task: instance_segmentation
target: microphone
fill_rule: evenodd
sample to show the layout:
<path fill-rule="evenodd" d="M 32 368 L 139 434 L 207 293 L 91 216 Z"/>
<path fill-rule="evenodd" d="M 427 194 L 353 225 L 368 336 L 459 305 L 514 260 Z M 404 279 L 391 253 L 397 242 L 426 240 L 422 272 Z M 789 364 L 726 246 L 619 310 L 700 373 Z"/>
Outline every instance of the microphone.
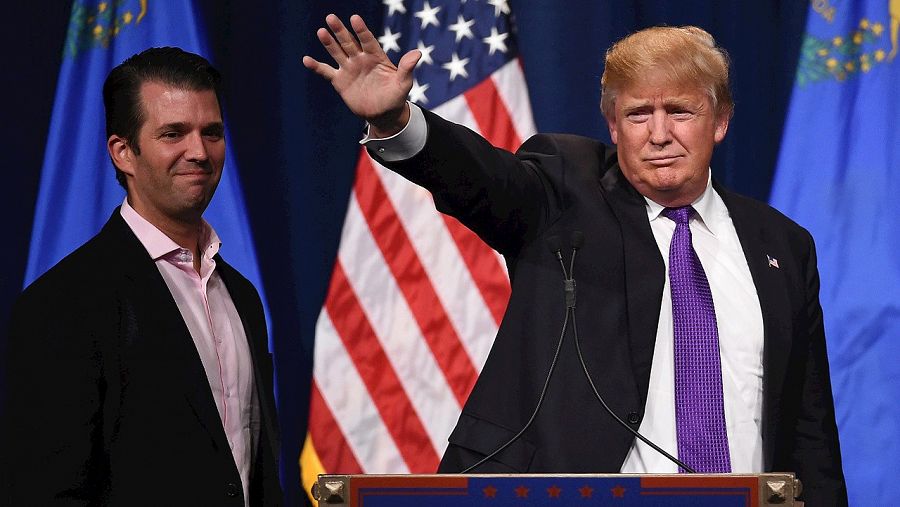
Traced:
<path fill-rule="evenodd" d="M 576 286 L 574 278 L 574 263 L 577 252 L 584 244 L 584 234 L 577 230 L 572 232 L 570 239 L 570 243 L 572 250 L 568 274 L 563 268 L 563 274 L 566 279 L 564 283 L 567 308 L 573 310 L 573 330 L 574 328 L 574 311 L 576 299 Z M 577 340 L 577 332 L 576 337 Z"/>
<path fill-rule="evenodd" d="M 565 275 L 566 282 L 571 281 L 571 306 L 569 306 L 569 284 L 566 285 L 566 292 L 567 310 L 562 328 L 551 363 L 546 376 L 536 405 L 527 422 L 514 436 L 484 457 L 461 472 L 463 474 L 469 473 L 497 455 L 521 437 L 533 423 L 544 401 L 552 375 L 556 367 L 568 324 L 570 314 L 569 310 L 574 308 L 574 295 L 575 289 L 574 280 L 570 280 L 566 272 L 561 253 L 561 242 L 559 237 L 554 235 L 546 238 L 547 246 L 559 261 Z"/>
<path fill-rule="evenodd" d="M 696 474 L 695 470 L 673 456 L 632 428 L 611 409 L 600 394 L 589 372 L 581 350 L 575 315 L 576 295 L 576 286 L 574 276 L 574 263 L 577 252 L 584 244 L 584 235 L 582 231 L 575 230 L 570 234 L 570 245 L 572 252 L 568 271 L 566 267 L 561 252 L 561 241 L 558 235 L 550 236 L 546 239 L 547 246 L 553 255 L 557 258 L 564 276 L 564 288 L 566 307 L 566 313 L 554 354 L 534 410 L 526 423 L 513 437 L 480 460 L 462 471 L 462 475 L 468 473 L 480 466 L 504 450 L 521 437 L 534 422 L 545 398 L 548 387 L 557 363 L 564 338 L 571 317 L 574 338 L 577 355 L 584 373 L 594 395 L 604 409 L 616 422 L 643 442 L 687 472 Z"/>
<path fill-rule="evenodd" d="M 640 440 L 687 472 L 696 474 L 695 470 L 670 454 L 635 430 L 619 417 L 607 404 L 598 390 L 589 372 L 580 347 L 580 341 L 577 330 L 577 322 L 575 316 L 575 295 L 574 262 L 576 253 L 584 245 L 584 233 L 576 230 L 571 233 L 570 240 L 572 255 L 568 272 L 562 264 L 563 275 L 566 279 L 566 297 L 568 312 L 571 312 L 573 332 L 577 355 L 584 373 L 594 395 L 604 409 L 614 420 Z M 571 282 L 571 304 L 569 307 L 569 282 Z M 561 254 L 559 258 L 562 263 Z"/>

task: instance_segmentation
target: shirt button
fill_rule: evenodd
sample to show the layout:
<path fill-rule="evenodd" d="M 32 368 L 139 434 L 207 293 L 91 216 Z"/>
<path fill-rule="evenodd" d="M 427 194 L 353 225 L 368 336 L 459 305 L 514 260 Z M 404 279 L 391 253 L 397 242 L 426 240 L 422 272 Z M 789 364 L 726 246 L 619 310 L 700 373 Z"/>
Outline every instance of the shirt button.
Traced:
<path fill-rule="evenodd" d="M 640 422 L 640 417 L 638 413 L 636 412 L 630 412 L 627 417 L 629 423 L 634 424 L 636 424 Z"/>
<path fill-rule="evenodd" d="M 240 490 L 238 486 L 234 483 L 228 483 L 225 488 L 225 492 L 226 496 L 233 498 L 238 496 L 240 494 Z"/>
<path fill-rule="evenodd" d="M 381 154 L 385 153 L 386 149 L 383 147 L 379 147 L 377 150 L 378 153 Z"/>

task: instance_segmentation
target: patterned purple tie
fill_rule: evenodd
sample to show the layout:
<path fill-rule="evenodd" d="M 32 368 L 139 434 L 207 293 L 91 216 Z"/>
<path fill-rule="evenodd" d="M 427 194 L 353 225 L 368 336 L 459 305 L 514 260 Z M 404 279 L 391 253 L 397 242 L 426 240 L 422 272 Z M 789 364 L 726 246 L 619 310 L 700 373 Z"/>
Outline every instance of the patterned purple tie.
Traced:
<path fill-rule="evenodd" d="M 676 424 L 679 458 L 700 473 L 727 473 L 731 471 L 730 458 L 724 412 L 721 371 L 716 318 L 712 296 L 706 275 L 693 247 L 689 221 L 695 210 L 689 206 L 675 208 L 666 208 L 662 214 L 676 223 L 669 254 L 669 272 L 673 313 L 674 335 Z"/>

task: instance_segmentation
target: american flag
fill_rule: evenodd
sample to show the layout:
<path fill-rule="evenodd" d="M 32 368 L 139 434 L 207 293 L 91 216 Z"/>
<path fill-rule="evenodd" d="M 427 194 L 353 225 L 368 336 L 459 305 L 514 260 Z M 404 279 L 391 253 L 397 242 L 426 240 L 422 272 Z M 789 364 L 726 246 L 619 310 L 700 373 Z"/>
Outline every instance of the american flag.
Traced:
<path fill-rule="evenodd" d="M 309 427 L 301 458 L 306 492 L 319 473 L 435 473 L 450 433 L 486 359 L 507 304 L 510 286 L 503 259 L 454 219 L 437 213 L 429 193 L 377 164 L 362 150 L 328 294 L 317 323 Z M 423 55 L 415 71 L 410 100 L 481 134 L 496 146 L 513 151 L 535 131 L 525 81 L 515 45 L 508 0 L 385 0 L 385 24 L 378 41 L 394 62 L 409 50 L 419 49 Z"/>

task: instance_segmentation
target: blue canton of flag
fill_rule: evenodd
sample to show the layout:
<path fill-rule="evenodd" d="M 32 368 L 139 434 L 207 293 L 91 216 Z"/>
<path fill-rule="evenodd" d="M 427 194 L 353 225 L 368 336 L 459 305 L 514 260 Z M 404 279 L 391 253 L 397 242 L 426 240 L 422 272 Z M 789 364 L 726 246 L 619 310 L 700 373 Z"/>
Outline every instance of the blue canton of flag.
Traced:
<path fill-rule="evenodd" d="M 900 263 L 896 260 L 900 249 L 900 154 L 900 92 L 900 60 L 897 56 L 900 25 L 900 0 L 848 0 L 837 2 L 812 2 L 770 202 L 810 230 L 816 240 L 821 278 L 821 295 L 844 468 L 851 505 L 892 505 L 900 496 L 900 483 L 891 476 L 900 466 L 900 413 L 898 379 L 900 375 Z"/>
<path fill-rule="evenodd" d="M 386 7 L 385 30 L 378 40 L 389 57 L 395 60 L 412 49 L 418 49 L 423 53 L 414 74 L 415 79 L 409 100 L 425 107 L 434 108 L 481 82 L 517 56 L 509 15 L 508 0 L 467 1 L 419 0 L 383 0 Z"/>
<path fill-rule="evenodd" d="M 147 0 L 75 0 L 73 4 L 64 50 L 41 177 L 24 285 L 29 284 L 69 253 L 96 234 L 109 217 L 115 207 L 122 203 L 125 193 L 115 178 L 115 172 L 107 153 L 102 88 L 106 76 L 113 67 L 132 55 L 154 46 L 175 46 L 210 58 L 192 0 L 169 0 L 162 2 Z M 233 154 L 229 146 L 226 151 L 226 162 L 218 189 L 205 215 L 223 241 L 223 256 L 256 286 L 265 305 L 261 279 Z"/>

